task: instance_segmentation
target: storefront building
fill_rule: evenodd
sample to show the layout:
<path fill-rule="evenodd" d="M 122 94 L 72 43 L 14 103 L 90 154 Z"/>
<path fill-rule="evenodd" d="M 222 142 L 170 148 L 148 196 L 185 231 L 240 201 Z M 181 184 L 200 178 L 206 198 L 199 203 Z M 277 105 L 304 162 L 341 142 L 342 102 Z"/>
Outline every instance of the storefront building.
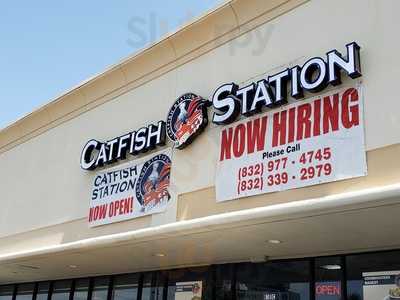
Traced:
<path fill-rule="evenodd" d="M 400 44 L 398 37 L 400 2 L 367 0 L 344 1 L 300 0 L 232 0 L 133 56 L 119 63 L 6 128 L 0 131 L 0 179 L 2 191 L 0 217 L 0 300 L 184 299 L 328 300 L 332 299 L 389 300 L 400 298 L 400 103 L 397 99 Z"/>

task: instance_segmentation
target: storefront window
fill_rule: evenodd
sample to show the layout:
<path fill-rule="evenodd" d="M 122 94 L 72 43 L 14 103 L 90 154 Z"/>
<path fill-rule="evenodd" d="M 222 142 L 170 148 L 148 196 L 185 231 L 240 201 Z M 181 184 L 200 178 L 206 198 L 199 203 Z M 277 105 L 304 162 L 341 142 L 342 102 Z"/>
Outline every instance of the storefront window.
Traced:
<path fill-rule="evenodd" d="M 138 291 L 139 275 L 140 274 L 129 274 L 131 275 L 126 275 L 116 276 L 114 279 L 114 283 L 112 295 L 112 300 L 137 300 Z"/>
<path fill-rule="evenodd" d="M 50 283 L 48 282 L 42 282 L 38 284 L 38 288 L 36 298 L 36 300 L 48 300 L 48 296 L 50 285 Z"/>
<path fill-rule="evenodd" d="M 400 251 L 392 251 L 390 252 L 386 252 L 369 254 L 351 255 L 346 257 L 347 275 L 347 292 L 349 300 L 385 300 L 400 299 Z"/>
<path fill-rule="evenodd" d="M 212 290 L 210 282 L 212 281 L 211 272 L 211 267 L 199 267 L 197 268 L 191 268 L 175 270 L 168 272 L 168 299 L 171 300 L 199 300 L 203 300 L 212 299 Z"/>
<path fill-rule="evenodd" d="M 216 266 L 216 276 L 215 280 L 216 294 L 216 299 L 221 300 L 228 300 L 233 299 L 232 290 L 232 286 L 234 282 L 235 270 L 235 265 L 231 264 L 223 264 L 225 265 L 220 265 Z"/>
<path fill-rule="evenodd" d="M 154 272 L 144 273 L 143 280 L 142 295 L 141 300 L 161 300 L 163 299 L 163 295 L 164 283 L 163 276 L 156 272 Z"/>
<path fill-rule="evenodd" d="M 51 300 L 69 300 L 69 299 L 71 288 L 72 281 L 70 280 L 65 280 L 61 281 L 57 281 L 54 283 L 52 296 Z"/>
<path fill-rule="evenodd" d="M 110 278 L 108 277 L 99 277 L 94 279 L 94 283 L 92 295 L 92 300 L 107 300 L 108 292 L 109 288 Z"/>
<path fill-rule="evenodd" d="M 71 280 L 0 286 L 0 300 L 49 300 L 49 294 L 52 300 L 70 300 L 73 287 L 73 300 L 212 300 L 349 300 L 394 300 L 400 299 L 400 251 L 388 251 L 386 252 L 360 254 L 281 261 L 271 261 L 264 263 L 247 263 L 229 264 L 179 269 L 174 270 L 99 277 L 91 279 L 87 278 Z M 32 297 L 37 289 L 36 298 Z M 12 298 L 15 290 L 15 299 Z"/>
<path fill-rule="evenodd" d="M 75 281 L 75 288 L 73 298 L 75 300 L 87 300 L 88 296 L 89 288 L 89 279 L 80 279 Z"/>
<path fill-rule="evenodd" d="M 0 300 L 12 300 L 13 296 L 14 286 L 10 285 L 8 286 L 0 286 Z"/>
<path fill-rule="evenodd" d="M 270 262 L 262 264 L 243 263 L 237 266 L 237 279 L 236 288 L 238 300 L 310 300 L 310 265 L 309 261 L 293 261 L 291 262 Z"/>
<path fill-rule="evenodd" d="M 339 300 L 343 299 L 342 294 L 342 289 L 343 267 L 341 257 L 325 257 L 321 258 L 317 258 L 315 261 L 315 300 Z"/>
<path fill-rule="evenodd" d="M 33 284 L 20 284 L 22 285 L 18 285 L 17 289 L 16 300 L 32 300 L 33 296 L 34 289 L 35 285 Z"/>

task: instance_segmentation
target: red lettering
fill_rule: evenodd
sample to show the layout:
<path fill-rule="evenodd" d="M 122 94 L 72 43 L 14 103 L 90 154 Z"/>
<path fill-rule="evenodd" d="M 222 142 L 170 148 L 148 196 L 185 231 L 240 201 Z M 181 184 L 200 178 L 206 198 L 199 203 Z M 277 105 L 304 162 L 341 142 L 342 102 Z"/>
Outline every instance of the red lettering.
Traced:
<path fill-rule="evenodd" d="M 97 205 L 94 209 L 94 220 L 97 220 L 99 217 L 99 208 Z"/>
<path fill-rule="evenodd" d="M 123 208 L 124 206 L 123 214 L 128 214 L 130 211 L 130 198 L 126 198 L 125 200 L 124 198 L 124 203 Z"/>
<path fill-rule="evenodd" d="M 272 146 L 275 147 L 279 145 L 283 145 L 286 144 L 286 132 L 287 116 L 287 112 L 286 110 L 284 111 L 278 112 L 274 114 L 273 119 L 273 131 Z"/>
<path fill-rule="evenodd" d="M 288 143 L 290 143 L 294 142 L 295 136 L 295 117 L 296 107 L 289 109 L 289 120 L 288 137 Z"/>
<path fill-rule="evenodd" d="M 231 147 L 232 143 L 233 129 L 231 128 L 227 128 L 229 129 L 225 129 L 222 131 L 221 140 L 221 144 L 220 161 L 222 161 L 226 159 L 231 159 Z"/>
<path fill-rule="evenodd" d="M 114 217 L 118 215 L 121 215 L 128 214 L 133 211 L 133 197 L 128 197 L 130 198 L 126 198 L 122 199 L 112 202 L 108 205 L 110 205 L 109 214 L 108 212 L 109 217 Z"/>
<path fill-rule="evenodd" d="M 244 125 L 245 124 L 238 124 L 235 129 L 234 133 L 233 142 L 233 153 L 235 157 L 240 157 L 244 153 L 245 145 L 245 139 L 246 129 Z"/>
<path fill-rule="evenodd" d="M 354 126 L 360 125 L 359 124 L 359 107 L 358 103 L 349 107 L 349 102 L 357 102 L 359 99 L 358 92 L 357 90 L 353 88 L 348 88 L 344 93 L 342 97 L 342 107 L 341 116 L 342 122 L 344 127 L 348 129 Z"/>
<path fill-rule="evenodd" d="M 131 197 L 130 200 L 130 211 L 132 214 L 133 210 L 133 197 Z"/>
<path fill-rule="evenodd" d="M 333 290 L 332 288 L 333 295 L 340 295 L 341 293 L 339 286 L 332 286 Z"/>
<path fill-rule="evenodd" d="M 247 152 L 250 153 L 254 153 L 256 147 L 257 151 L 263 151 L 265 146 L 265 139 L 267 127 L 267 116 L 263 117 L 255 120 L 247 122 Z M 261 121 L 261 126 L 260 123 L 260 119 Z"/>
<path fill-rule="evenodd" d="M 101 205 L 99 209 L 98 214 L 99 219 L 104 219 L 106 217 L 107 209 L 107 204 L 102 204 L 104 205 Z"/>
<path fill-rule="evenodd" d="M 340 283 L 336 283 L 338 284 L 320 284 L 316 285 L 316 295 L 326 295 L 333 296 L 335 295 L 340 296 L 341 294 L 341 290 Z"/>
<path fill-rule="evenodd" d="M 334 295 L 334 290 L 336 289 L 332 286 L 327 286 L 327 294 L 330 295 Z"/>
<path fill-rule="evenodd" d="M 118 201 L 114 202 L 114 212 L 113 216 L 116 216 L 118 212 L 118 211 L 120 208 L 120 203 L 121 202 Z"/>
<path fill-rule="evenodd" d="M 90 223 L 93 219 L 93 212 L 94 214 L 93 210 L 95 209 L 91 208 L 90 207 L 89 216 L 89 221 Z"/>
<path fill-rule="evenodd" d="M 297 121 L 297 140 L 301 140 L 304 138 L 309 138 L 311 135 L 311 122 L 310 117 L 311 119 L 312 108 L 310 104 L 303 104 L 299 106 L 298 107 L 297 114 L 298 112 Z"/>
<path fill-rule="evenodd" d="M 113 217 L 114 215 L 114 204 L 112 201 L 109 205 L 109 214 L 108 212 L 109 217 Z"/>
<path fill-rule="evenodd" d="M 89 217 L 89 222 L 95 221 L 98 220 L 103 219 L 106 217 L 107 211 L 107 204 L 102 204 L 104 205 L 97 206 L 93 208 L 90 208 Z"/>
<path fill-rule="evenodd" d="M 124 207 L 125 199 L 123 199 L 119 201 L 119 209 L 118 214 L 121 215 L 124 213 Z"/>
<path fill-rule="evenodd" d="M 318 99 L 314 101 L 314 115 L 313 120 L 314 118 L 313 129 L 313 136 L 319 136 L 320 134 L 320 128 L 321 110 L 321 101 L 322 100 Z"/>
<path fill-rule="evenodd" d="M 331 131 L 337 131 L 339 128 L 339 124 L 338 120 L 339 116 L 339 96 L 337 93 L 332 96 L 333 98 L 333 103 L 332 105 L 331 97 L 327 96 L 323 98 L 323 133 L 325 134 Z"/>
<path fill-rule="evenodd" d="M 317 295 L 321 295 L 322 293 L 321 287 L 322 288 L 321 286 L 317 286 L 316 289 L 316 293 Z"/>

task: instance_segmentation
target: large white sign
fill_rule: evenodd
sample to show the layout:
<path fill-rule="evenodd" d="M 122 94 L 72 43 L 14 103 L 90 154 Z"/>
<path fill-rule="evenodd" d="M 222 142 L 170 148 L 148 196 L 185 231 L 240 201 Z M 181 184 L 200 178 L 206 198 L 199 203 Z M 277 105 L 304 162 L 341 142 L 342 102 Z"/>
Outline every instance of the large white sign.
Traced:
<path fill-rule="evenodd" d="M 219 159 L 217 167 L 216 182 L 216 195 L 217 201 L 223 201 L 265 193 L 280 191 L 361 176 L 365 176 L 367 172 L 363 120 L 363 100 L 361 87 L 350 87 L 297 102 L 255 117 L 243 120 L 221 130 Z"/>
<path fill-rule="evenodd" d="M 88 220 L 91 227 L 108 224 L 164 211 L 170 198 L 169 189 L 171 161 L 171 150 L 169 149 L 145 158 L 121 165 L 117 167 L 100 172 L 96 174 L 93 181 Z"/>
<path fill-rule="evenodd" d="M 363 300 L 391 300 L 400 299 L 400 271 L 386 271 L 384 272 L 375 272 L 363 273 L 364 280 L 363 289 Z"/>

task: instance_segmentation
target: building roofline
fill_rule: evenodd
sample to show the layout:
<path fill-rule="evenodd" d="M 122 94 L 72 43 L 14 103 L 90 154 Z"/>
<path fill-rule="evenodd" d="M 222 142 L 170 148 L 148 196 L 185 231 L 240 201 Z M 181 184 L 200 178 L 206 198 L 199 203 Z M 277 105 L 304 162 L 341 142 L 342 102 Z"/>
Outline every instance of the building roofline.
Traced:
<path fill-rule="evenodd" d="M 19 117 L 13 121 L 9 124 L 0 129 L 0 132 L 30 116 L 32 114 L 39 111 L 47 106 L 52 105 L 54 102 L 59 101 L 64 97 L 78 89 L 84 86 L 93 82 L 118 68 L 123 65 L 128 63 L 136 57 L 142 53 L 149 50 L 154 47 L 171 37 L 180 31 L 203 19 L 208 15 L 226 5 L 231 0 L 226 0 L 213 8 L 208 10 L 197 16 L 188 22 L 186 22 L 174 30 L 167 33 L 161 37 L 157 40 L 146 45 L 138 49 L 134 52 L 112 64 L 108 66 L 103 70 L 81 81 L 69 88 L 59 93 L 50 99 L 49 101 L 34 108 L 29 112 Z"/>

